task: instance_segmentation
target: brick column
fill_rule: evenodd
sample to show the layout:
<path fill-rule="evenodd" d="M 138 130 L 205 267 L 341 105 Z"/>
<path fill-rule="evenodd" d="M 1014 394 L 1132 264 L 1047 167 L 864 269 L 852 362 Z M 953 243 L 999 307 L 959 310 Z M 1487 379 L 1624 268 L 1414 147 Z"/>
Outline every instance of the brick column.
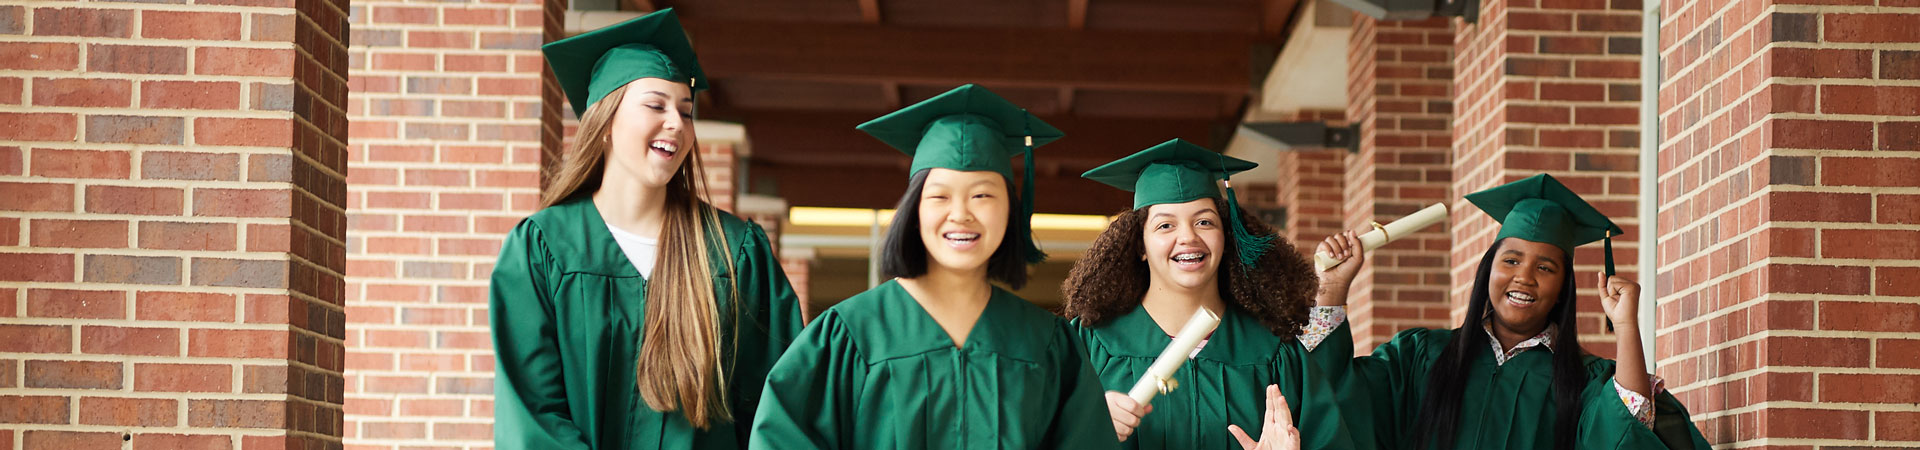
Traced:
<path fill-rule="evenodd" d="M 557 27 L 564 2 L 415 3 L 392 0 L 353 2 L 351 187 L 349 191 L 348 358 L 345 442 L 353 449 L 434 448 L 491 448 L 493 363 L 486 311 L 488 278 L 506 232 L 537 208 L 543 149 L 559 143 L 554 134 L 558 110 L 547 95 L 553 83 L 538 48 Z"/>
<path fill-rule="evenodd" d="M 790 256 L 782 255 L 781 260 L 781 266 L 790 281 L 803 310 L 802 314 L 805 319 L 809 321 L 821 311 L 813 305 L 810 295 L 810 276 L 811 268 L 815 258 L 808 254 Z"/>
<path fill-rule="evenodd" d="M 342 311 L 345 102 L 344 0 L 202 0 L 169 4 L 27 2 L 0 7 L 0 129 L 0 319 L 0 448 L 58 450 L 172 448 L 221 449 L 338 449 L 341 419 Z"/>
<path fill-rule="evenodd" d="M 1288 208 L 1286 223 L 1274 225 L 1282 228 L 1283 237 L 1294 243 L 1297 251 L 1310 256 L 1317 245 L 1328 236 L 1342 231 L 1344 208 L 1342 194 L 1345 178 L 1346 149 L 1327 149 L 1323 150 L 1298 150 L 1281 152 L 1278 165 L 1274 170 L 1278 170 L 1277 203 Z M 1329 126 L 1346 126 L 1345 111 L 1324 111 L 1310 110 L 1299 112 L 1294 120 L 1327 122 Z"/>
<path fill-rule="evenodd" d="M 1896 0 L 1863 0 L 1806 2 L 1738 0 L 1727 3 L 1681 1 L 1665 4 L 1661 48 L 1666 79 L 1660 88 L 1661 131 L 1659 197 L 1659 371 L 1688 406 L 1710 441 L 1728 448 L 1799 446 L 1920 446 L 1920 338 L 1920 267 L 1920 90 L 1919 3 Z"/>
<path fill-rule="evenodd" d="M 736 191 L 736 168 L 735 149 L 738 144 L 731 142 L 701 142 L 698 149 L 702 159 L 706 182 L 708 201 L 717 208 L 734 212 L 738 195 Z"/>
<path fill-rule="evenodd" d="M 1452 112 L 1453 37 L 1448 20 L 1434 19 L 1416 22 L 1381 22 L 1356 13 L 1349 48 L 1349 107 L 1345 116 L 1360 125 L 1358 154 L 1346 156 L 1343 229 L 1361 228 L 1374 221 L 1388 223 L 1435 202 L 1446 201 L 1452 174 L 1446 161 L 1450 140 L 1449 123 Z M 1370 348 L 1408 327 L 1450 327 L 1446 297 L 1448 283 L 1447 258 L 1450 239 L 1446 226 L 1435 226 L 1376 251 L 1356 279 L 1350 294 L 1350 316 L 1357 348 Z"/>
<path fill-rule="evenodd" d="M 1484 0 L 1479 24 L 1462 24 L 1456 38 L 1456 104 L 1459 108 L 1453 152 L 1455 210 L 1452 215 L 1454 244 L 1450 265 L 1455 281 L 1451 295 L 1456 316 L 1464 311 L 1478 263 L 1498 232 L 1497 222 L 1460 198 L 1467 194 L 1540 173 L 1550 173 L 1617 223 L 1627 232 L 1613 240 L 1618 274 L 1651 286 L 1636 273 L 1638 226 L 1638 121 L 1641 0 Z M 1593 296 L 1593 274 L 1603 269 L 1603 245 L 1596 243 L 1578 249 L 1573 273 L 1583 295 L 1581 329 L 1589 351 L 1604 356 L 1613 355 L 1612 337 L 1605 332 L 1600 304 Z"/>

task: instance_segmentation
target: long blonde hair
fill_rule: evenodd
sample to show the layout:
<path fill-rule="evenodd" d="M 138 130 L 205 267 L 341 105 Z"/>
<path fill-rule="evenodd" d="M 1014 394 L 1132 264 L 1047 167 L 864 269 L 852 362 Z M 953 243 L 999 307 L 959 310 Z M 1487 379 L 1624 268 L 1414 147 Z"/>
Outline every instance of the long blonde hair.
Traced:
<path fill-rule="evenodd" d="M 634 371 L 640 396 L 651 409 L 663 412 L 680 411 L 695 428 L 706 429 L 718 421 L 731 421 L 726 392 L 726 365 L 722 362 L 720 318 L 711 249 L 730 249 L 716 209 L 704 200 L 708 191 L 697 141 L 681 150 L 692 152 L 665 187 L 664 218 L 655 265 L 646 293 L 642 340 Z M 588 107 L 580 122 L 575 143 L 551 174 L 552 183 L 542 196 L 542 208 L 597 191 L 605 174 L 607 141 L 615 111 L 628 90 L 624 85 Z M 733 261 L 724 252 L 717 257 L 725 262 L 728 274 L 734 272 Z M 737 282 L 732 282 L 730 298 L 738 298 Z"/>

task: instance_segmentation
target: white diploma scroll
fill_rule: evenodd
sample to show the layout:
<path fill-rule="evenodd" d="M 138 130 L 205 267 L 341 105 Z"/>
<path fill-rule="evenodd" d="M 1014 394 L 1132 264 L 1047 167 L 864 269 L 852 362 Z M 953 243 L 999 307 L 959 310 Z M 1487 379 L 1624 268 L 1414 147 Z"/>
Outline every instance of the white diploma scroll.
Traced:
<path fill-rule="evenodd" d="M 1445 203 L 1436 203 L 1415 213 L 1385 225 L 1374 223 L 1374 230 L 1358 236 L 1364 251 L 1369 252 L 1403 237 L 1409 236 L 1419 230 L 1444 221 L 1448 218 L 1447 209 Z M 1334 258 L 1325 253 L 1315 253 L 1316 270 L 1324 272 L 1341 264 L 1346 260 Z"/>
<path fill-rule="evenodd" d="M 1218 316 L 1204 308 L 1200 308 L 1191 317 L 1178 333 L 1170 344 L 1148 368 L 1145 375 L 1127 394 L 1140 405 L 1146 405 L 1155 395 L 1172 391 L 1177 385 L 1172 376 L 1181 365 L 1188 361 L 1188 357 L 1199 344 L 1204 339 L 1216 328 L 1220 321 Z"/>

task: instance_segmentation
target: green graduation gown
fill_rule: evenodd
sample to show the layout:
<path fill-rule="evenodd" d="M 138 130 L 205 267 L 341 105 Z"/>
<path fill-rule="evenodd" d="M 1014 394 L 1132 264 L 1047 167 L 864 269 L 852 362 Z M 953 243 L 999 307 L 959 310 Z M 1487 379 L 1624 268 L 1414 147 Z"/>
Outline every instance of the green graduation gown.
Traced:
<path fill-rule="evenodd" d="M 1337 396 L 1325 376 L 1308 364 L 1307 351 L 1296 341 L 1275 336 L 1252 317 L 1230 307 L 1222 316 L 1221 323 L 1198 354 L 1174 373 L 1178 388 L 1151 401 L 1154 409 L 1121 447 L 1129 449 L 1226 449 L 1239 447 L 1226 428 L 1234 423 L 1257 439 L 1265 410 L 1265 386 L 1278 384 L 1292 411 L 1292 419 L 1301 434 L 1303 449 L 1349 449 L 1355 447 L 1341 418 Z M 1137 306 L 1133 311 L 1098 326 L 1079 328 L 1091 361 L 1106 390 L 1128 392 L 1172 340 L 1144 309 Z"/>
<path fill-rule="evenodd" d="M 1431 368 L 1457 330 L 1408 329 L 1376 349 L 1373 355 L 1354 359 L 1351 331 L 1344 322 L 1311 353 L 1315 364 L 1334 378 L 1354 434 L 1376 437 L 1380 449 L 1411 449 L 1430 444 L 1430 437 L 1412 436 Z M 1551 395 L 1552 355 L 1549 350 L 1524 350 L 1502 365 L 1495 364 L 1492 348 L 1482 348 L 1468 365 L 1455 449 L 1553 449 L 1557 413 Z M 1612 385 L 1615 362 L 1589 355 L 1585 357 L 1587 379 L 1579 400 L 1582 408 L 1575 443 L 1580 449 L 1653 449 L 1670 448 L 1706 450 L 1710 448 L 1697 428 L 1688 421 L 1686 409 L 1671 395 L 1663 392 L 1654 397 L 1658 427 L 1650 429 L 1632 417 Z"/>
<path fill-rule="evenodd" d="M 1117 445 L 1097 379 L 1068 323 L 997 287 L 962 347 L 956 348 L 950 337 L 897 281 L 889 281 L 830 308 L 808 325 L 769 375 L 751 437 L 754 449 L 814 448 L 819 449 L 1066 449 L 1081 448 L 1110 449 Z"/>
<path fill-rule="evenodd" d="M 689 448 L 728 449 L 743 448 L 766 373 L 802 326 L 798 301 L 761 227 L 723 212 L 720 227 L 730 247 L 712 253 L 732 258 L 733 273 L 716 257 L 713 267 L 721 315 L 722 344 L 725 396 L 735 421 L 714 423 L 705 431 L 696 430 L 681 414 L 654 412 L 637 394 L 635 367 L 640 346 L 647 283 L 613 238 L 591 199 L 576 199 L 539 211 L 520 223 L 507 237 L 491 279 L 489 312 L 496 352 L 495 444 L 501 450 Z M 728 293 L 733 283 L 738 283 L 738 299 Z"/>

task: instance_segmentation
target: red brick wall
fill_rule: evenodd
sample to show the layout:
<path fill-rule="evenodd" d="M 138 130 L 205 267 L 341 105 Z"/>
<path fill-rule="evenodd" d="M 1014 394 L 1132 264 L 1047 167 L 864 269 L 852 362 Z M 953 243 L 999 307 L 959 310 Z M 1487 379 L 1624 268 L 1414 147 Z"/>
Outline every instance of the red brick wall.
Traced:
<path fill-rule="evenodd" d="M 1455 281 L 1451 295 L 1456 321 L 1464 311 L 1477 267 L 1500 227 L 1492 218 L 1462 199 L 1464 195 L 1540 173 L 1550 173 L 1626 230 L 1613 240 L 1618 275 L 1639 281 L 1636 271 L 1638 224 L 1638 124 L 1640 29 L 1640 0 L 1487 0 L 1477 24 L 1462 24 L 1456 38 L 1456 77 L 1458 116 L 1455 125 L 1452 231 L 1456 243 L 1449 262 Z M 1573 274 L 1583 296 L 1581 329 L 1589 351 L 1608 357 L 1614 353 L 1613 338 L 1605 332 L 1599 302 L 1593 297 L 1594 273 L 1603 270 L 1603 244 L 1595 243 L 1578 249 Z"/>
<path fill-rule="evenodd" d="M 1343 230 L 1344 223 L 1341 219 L 1344 211 L 1343 192 L 1345 177 L 1345 148 L 1281 152 L 1278 165 L 1277 202 L 1288 207 L 1287 223 L 1273 225 L 1283 227 L 1283 237 L 1293 242 L 1297 250 L 1310 256 L 1317 245 L 1327 237 Z M 1325 122 L 1332 126 L 1346 126 L 1345 111 L 1301 111 L 1295 120 Z"/>
<path fill-rule="evenodd" d="M 0 448 L 81 450 L 133 448 L 261 449 L 337 447 L 341 416 L 344 153 L 345 54 L 341 27 L 347 2 L 312 0 L 202 0 L 163 5 L 136 3 L 49 3 L 0 5 L 0 128 L 0 335 Z"/>
<path fill-rule="evenodd" d="M 350 190 L 348 197 L 348 357 L 345 442 L 350 449 L 389 449 L 430 444 L 443 448 L 491 448 L 493 362 L 486 310 L 488 276 L 506 232 L 537 207 L 543 146 L 551 144 L 555 108 L 543 94 L 545 63 L 537 48 L 558 25 L 561 2 L 489 1 L 470 3 L 423 3 L 377 0 L 353 2 Z"/>
<path fill-rule="evenodd" d="M 809 293 L 809 283 L 813 259 L 805 257 L 782 257 L 781 262 L 782 268 L 791 283 L 802 308 L 803 317 L 808 320 L 817 315 L 818 311 L 813 311 Z"/>
<path fill-rule="evenodd" d="M 704 172 L 706 176 L 707 198 L 710 203 L 723 210 L 733 211 L 738 196 L 737 191 L 735 142 L 701 142 L 698 150 L 702 160 Z"/>
<path fill-rule="evenodd" d="M 1348 119 L 1360 124 L 1359 153 L 1345 157 L 1344 229 L 1366 228 L 1370 222 L 1388 223 L 1435 202 L 1447 201 L 1452 174 L 1447 162 L 1451 140 L 1453 35 L 1448 20 L 1380 22 L 1356 13 L 1349 48 Z M 1376 251 L 1356 279 L 1350 292 L 1350 315 L 1357 347 L 1369 349 L 1403 329 L 1415 327 L 1450 327 L 1446 297 L 1449 280 L 1447 257 L 1451 239 L 1445 225 L 1424 230 Z"/>
<path fill-rule="evenodd" d="M 1735 449 L 1790 443 L 1841 446 L 1920 446 L 1920 390 L 1915 389 L 1920 360 L 1920 285 L 1915 261 L 1920 259 L 1920 142 L 1920 64 L 1919 3 L 1897 0 L 1735 2 L 1676 1 L 1665 5 L 1660 49 L 1667 63 L 1660 94 L 1659 331 L 1657 353 L 1663 373 L 1712 441 Z"/>

